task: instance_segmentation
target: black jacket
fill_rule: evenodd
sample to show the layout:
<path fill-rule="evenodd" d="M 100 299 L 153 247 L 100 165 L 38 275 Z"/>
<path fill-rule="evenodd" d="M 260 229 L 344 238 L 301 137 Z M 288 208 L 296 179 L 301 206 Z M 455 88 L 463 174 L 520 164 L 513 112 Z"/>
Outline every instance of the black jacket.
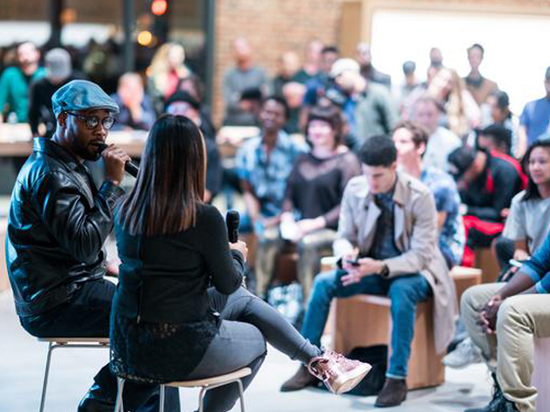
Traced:
<path fill-rule="evenodd" d="M 6 246 L 8 272 L 13 291 L 17 314 L 22 317 L 37 315 L 66 301 L 69 297 L 75 283 L 87 280 L 101 278 L 106 272 L 105 252 L 102 247 L 112 227 L 113 210 L 117 200 L 124 192 L 106 180 L 98 191 L 86 167 L 66 150 L 52 141 L 42 138 L 35 138 L 33 152 L 19 173 L 11 198 Z"/>
<path fill-rule="evenodd" d="M 502 222 L 504 219 L 501 214 L 503 209 L 510 207 L 512 199 L 522 188 L 522 179 L 518 171 L 511 163 L 504 159 L 492 156 L 487 152 L 487 165 L 483 172 L 469 185 L 459 191 L 462 202 L 468 206 L 466 215 L 475 216 L 482 220 L 494 222 Z"/>

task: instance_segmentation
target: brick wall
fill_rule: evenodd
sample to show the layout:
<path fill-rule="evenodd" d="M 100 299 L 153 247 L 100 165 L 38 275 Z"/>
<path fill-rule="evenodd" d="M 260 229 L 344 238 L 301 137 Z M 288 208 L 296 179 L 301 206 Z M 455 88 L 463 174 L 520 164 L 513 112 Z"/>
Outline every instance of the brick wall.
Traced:
<path fill-rule="evenodd" d="M 223 106 L 221 94 L 221 84 L 224 72 L 233 65 L 232 52 L 232 43 L 235 38 L 242 36 L 248 39 L 254 51 L 256 61 L 261 63 L 273 76 L 277 58 L 283 51 L 290 50 L 297 51 L 302 57 L 305 45 L 311 40 L 317 38 L 327 43 L 334 44 L 338 42 L 338 25 L 342 0 L 222 0 L 217 2 L 216 19 L 216 41 L 215 64 L 214 93 L 214 119 L 219 122 L 223 114 Z"/>

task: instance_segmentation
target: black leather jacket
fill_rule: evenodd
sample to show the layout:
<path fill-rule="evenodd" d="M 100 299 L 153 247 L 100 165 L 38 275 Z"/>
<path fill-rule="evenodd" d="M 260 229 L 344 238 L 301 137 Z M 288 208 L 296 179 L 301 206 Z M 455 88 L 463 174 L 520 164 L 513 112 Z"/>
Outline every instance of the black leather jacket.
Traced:
<path fill-rule="evenodd" d="M 19 316 L 34 316 L 67 301 L 78 282 L 101 278 L 106 272 L 104 243 L 113 225 L 113 210 L 117 200 L 123 193 L 122 189 L 107 181 L 97 190 L 87 169 L 69 152 L 51 140 L 36 138 L 33 152 L 19 173 L 11 198 L 6 246 L 8 272 L 14 295 L 16 310 Z"/>

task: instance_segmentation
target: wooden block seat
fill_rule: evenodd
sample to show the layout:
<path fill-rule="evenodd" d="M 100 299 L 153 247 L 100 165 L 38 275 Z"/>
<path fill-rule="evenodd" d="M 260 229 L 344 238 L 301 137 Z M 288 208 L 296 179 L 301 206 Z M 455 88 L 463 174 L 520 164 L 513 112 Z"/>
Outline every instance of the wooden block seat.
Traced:
<path fill-rule="evenodd" d="M 330 328 L 333 346 L 336 351 L 343 353 L 349 353 L 354 347 L 365 347 L 384 344 L 390 346 L 392 325 L 390 313 L 391 300 L 387 297 L 370 295 L 358 295 L 353 297 L 335 299 L 332 306 L 332 315 L 330 319 L 333 323 Z M 442 363 L 443 355 L 437 355 L 435 349 L 433 323 L 433 303 L 431 299 L 425 302 L 420 302 L 417 307 L 414 336 L 411 346 L 407 384 L 409 389 L 414 389 L 437 386 L 444 382 L 444 367 Z"/>

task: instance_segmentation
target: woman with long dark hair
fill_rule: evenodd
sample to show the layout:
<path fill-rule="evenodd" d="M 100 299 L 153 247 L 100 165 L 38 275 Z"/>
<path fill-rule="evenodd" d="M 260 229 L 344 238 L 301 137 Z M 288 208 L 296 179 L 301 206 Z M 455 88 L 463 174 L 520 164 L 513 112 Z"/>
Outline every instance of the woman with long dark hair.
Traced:
<path fill-rule="evenodd" d="M 111 367 L 117 375 L 150 384 L 144 386 L 144 393 L 154 387 L 154 383 L 204 378 L 231 372 L 246 366 L 252 369 L 252 375 L 243 379 L 244 387 L 248 386 L 265 358 L 267 342 L 290 357 L 308 365 L 310 372 L 322 380 L 336 394 L 352 389 L 368 372 L 370 365 L 352 361 L 332 352 L 323 352 L 306 340 L 271 307 L 241 286 L 247 249 L 243 242 L 229 244 L 224 221 L 217 209 L 203 202 L 205 182 L 205 148 L 202 135 L 192 121 L 185 117 L 166 115 L 158 119 L 148 137 L 135 187 L 121 204 L 115 222 L 118 250 L 121 261 L 119 283 L 113 304 L 111 328 Z M 205 399 L 205 412 L 229 411 L 239 396 L 236 384 L 210 390 Z"/>

